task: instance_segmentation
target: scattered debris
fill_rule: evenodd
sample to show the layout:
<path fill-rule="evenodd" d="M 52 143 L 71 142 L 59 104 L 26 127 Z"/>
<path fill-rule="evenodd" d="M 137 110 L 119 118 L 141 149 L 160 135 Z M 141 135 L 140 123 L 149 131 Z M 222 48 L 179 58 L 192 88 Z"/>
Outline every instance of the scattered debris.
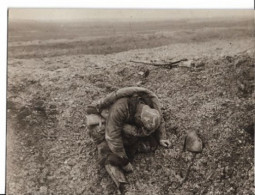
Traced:
<path fill-rule="evenodd" d="M 141 71 L 137 73 L 140 75 L 143 76 L 144 74 L 145 73 Z"/>
<path fill-rule="evenodd" d="M 143 81 L 139 81 L 135 84 L 138 86 L 142 85 L 143 83 Z"/>
<path fill-rule="evenodd" d="M 182 67 L 186 67 L 190 68 L 194 66 L 194 64 L 193 60 L 189 60 L 185 61 L 181 64 L 178 66 Z"/>

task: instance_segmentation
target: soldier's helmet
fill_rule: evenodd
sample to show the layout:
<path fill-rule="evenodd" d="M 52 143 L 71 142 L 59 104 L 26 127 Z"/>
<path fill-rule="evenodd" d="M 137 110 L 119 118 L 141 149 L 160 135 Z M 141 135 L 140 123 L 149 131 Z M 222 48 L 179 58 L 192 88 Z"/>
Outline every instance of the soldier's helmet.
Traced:
<path fill-rule="evenodd" d="M 150 108 L 148 105 L 143 105 L 142 108 L 141 112 L 140 119 L 143 125 L 148 132 L 148 133 L 152 133 L 153 132 L 157 129 L 159 128 L 160 124 L 160 112 L 159 114 L 158 110 Z"/>

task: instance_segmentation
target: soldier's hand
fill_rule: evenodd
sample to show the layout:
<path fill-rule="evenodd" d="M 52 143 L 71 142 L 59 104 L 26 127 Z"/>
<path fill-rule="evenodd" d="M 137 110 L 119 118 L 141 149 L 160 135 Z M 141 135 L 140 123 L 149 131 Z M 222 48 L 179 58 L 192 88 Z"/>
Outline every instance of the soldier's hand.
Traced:
<path fill-rule="evenodd" d="M 131 163 L 126 164 L 128 165 L 122 167 L 125 172 L 133 172 L 133 167 Z"/>
<path fill-rule="evenodd" d="M 169 148 L 170 146 L 170 141 L 168 140 L 160 140 L 160 145 L 164 147 Z"/>

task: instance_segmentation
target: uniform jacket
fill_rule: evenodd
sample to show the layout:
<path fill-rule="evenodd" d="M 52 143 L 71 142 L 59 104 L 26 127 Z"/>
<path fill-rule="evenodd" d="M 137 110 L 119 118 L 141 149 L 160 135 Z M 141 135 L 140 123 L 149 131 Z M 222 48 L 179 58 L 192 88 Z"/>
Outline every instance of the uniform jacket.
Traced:
<path fill-rule="evenodd" d="M 126 124 L 136 125 L 134 123 L 134 115 L 136 111 L 136 107 L 138 102 L 138 98 L 151 107 L 158 110 L 161 116 L 161 120 L 160 127 L 156 131 L 157 136 L 159 140 L 166 139 L 166 135 L 165 124 L 161 111 L 159 101 L 156 95 L 152 92 L 147 89 L 139 87 L 127 87 L 111 93 L 106 98 L 102 99 L 96 103 L 98 110 L 101 110 L 110 106 L 109 115 L 106 121 L 106 126 L 105 137 L 109 147 L 112 152 L 121 157 L 127 158 L 123 143 L 123 126 Z"/>

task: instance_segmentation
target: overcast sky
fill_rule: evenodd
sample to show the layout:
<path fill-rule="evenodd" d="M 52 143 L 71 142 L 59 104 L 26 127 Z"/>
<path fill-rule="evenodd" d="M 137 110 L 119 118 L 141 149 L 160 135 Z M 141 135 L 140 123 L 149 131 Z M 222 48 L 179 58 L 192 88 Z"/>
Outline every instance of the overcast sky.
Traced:
<path fill-rule="evenodd" d="M 203 18 L 226 17 L 254 17 L 254 10 L 146 10 L 110 9 L 9 9 L 9 19 L 12 20 L 16 19 L 41 20 L 47 20 L 45 21 L 54 20 L 72 20 L 95 21 L 131 21 L 136 21 L 157 20 L 170 19 L 193 18 Z"/>

